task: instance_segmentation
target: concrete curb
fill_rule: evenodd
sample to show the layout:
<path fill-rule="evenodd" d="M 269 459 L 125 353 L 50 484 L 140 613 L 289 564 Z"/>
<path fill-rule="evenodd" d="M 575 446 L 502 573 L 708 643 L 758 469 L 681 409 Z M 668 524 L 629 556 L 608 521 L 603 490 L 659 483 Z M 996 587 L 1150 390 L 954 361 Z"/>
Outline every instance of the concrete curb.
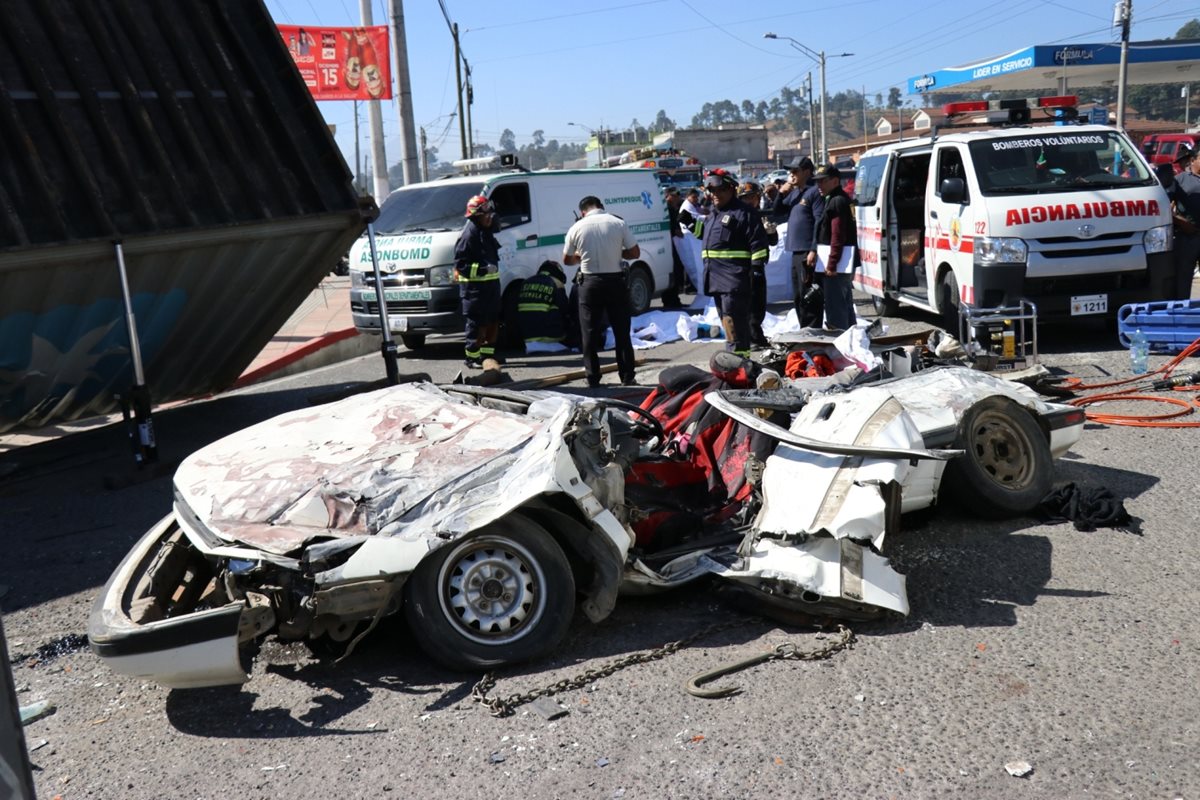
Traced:
<path fill-rule="evenodd" d="M 362 335 L 354 327 L 327 333 L 262 366 L 241 375 L 230 388 L 240 388 L 268 380 L 284 377 L 378 351 L 379 337 Z"/>

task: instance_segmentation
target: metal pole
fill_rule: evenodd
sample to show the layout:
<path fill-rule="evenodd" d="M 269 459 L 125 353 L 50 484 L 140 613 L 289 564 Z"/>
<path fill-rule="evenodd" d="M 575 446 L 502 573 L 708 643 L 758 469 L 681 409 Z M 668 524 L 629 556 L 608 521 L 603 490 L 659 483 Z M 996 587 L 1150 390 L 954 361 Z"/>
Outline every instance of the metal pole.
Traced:
<path fill-rule="evenodd" d="M 826 133 L 826 58 L 824 50 L 819 53 L 820 75 L 821 84 L 820 107 L 821 145 L 821 164 L 828 164 L 828 155 Z"/>
<path fill-rule="evenodd" d="M 1121 26 L 1121 46 L 1119 67 L 1116 127 L 1124 131 L 1125 119 L 1125 101 L 1127 84 L 1128 44 L 1131 20 L 1131 0 L 1119 0 L 1119 10 Z"/>
<path fill-rule="evenodd" d="M 354 126 L 355 148 L 355 182 L 356 190 L 360 195 L 364 193 L 364 189 L 362 177 L 362 165 L 360 147 L 359 106 L 359 101 L 354 101 Z"/>
<path fill-rule="evenodd" d="M 387 163 L 380 103 L 378 100 L 368 100 L 367 105 L 373 166 L 372 181 L 372 195 L 381 202 L 387 197 L 390 189 L 387 171 Z M 361 20 L 364 27 L 373 27 L 371 0 L 359 0 Z"/>
<path fill-rule="evenodd" d="M 393 35 L 393 43 L 397 92 L 399 96 L 398 108 L 401 137 L 401 160 L 405 185 L 416 183 L 419 175 L 418 157 L 415 126 L 413 114 L 412 93 L 407 50 L 402 0 L 390 0 Z"/>
<path fill-rule="evenodd" d="M 1183 88 L 1185 103 L 1185 116 L 1184 125 L 1185 131 L 1188 130 L 1190 117 L 1190 84 L 1186 84 Z"/>
<path fill-rule="evenodd" d="M 399 377 L 397 359 L 397 349 L 391 334 L 389 318 L 381 273 L 378 263 L 374 227 L 373 222 L 369 222 L 367 226 L 368 239 L 373 272 L 378 312 L 380 318 L 382 339 L 381 346 L 381 353 L 384 359 L 387 378 L 389 385 L 398 385 Z"/>
<path fill-rule="evenodd" d="M 456 74 L 458 119 L 460 131 L 461 155 L 463 159 L 468 159 L 467 140 L 463 102 L 462 62 L 460 49 L 457 23 L 453 23 L 452 28 L 452 36 L 454 41 Z"/>
<path fill-rule="evenodd" d="M 128 405 L 124 404 L 127 422 L 132 414 L 133 427 L 130 432 L 135 461 L 139 467 L 157 461 L 157 450 L 151 411 L 151 400 L 149 391 L 146 386 L 135 315 L 133 310 L 122 244 L 118 240 L 114 245 L 125 311 L 134 378 Z"/>

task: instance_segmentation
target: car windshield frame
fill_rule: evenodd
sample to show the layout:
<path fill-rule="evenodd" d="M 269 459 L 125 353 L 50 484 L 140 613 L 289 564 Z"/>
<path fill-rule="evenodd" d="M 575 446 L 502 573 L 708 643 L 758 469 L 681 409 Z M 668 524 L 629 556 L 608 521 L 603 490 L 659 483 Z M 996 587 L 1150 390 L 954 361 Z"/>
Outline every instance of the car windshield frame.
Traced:
<path fill-rule="evenodd" d="M 430 183 L 392 193 L 381 207 L 379 216 L 374 225 L 377 234 L 392 235 L 412 231 L 454 230 L 462 227 L 467 201 L 472 197 L 483 192 L 483 184 L 467 183 L 438 184 Z"/>
<path fill-rule="evenodd" d="M 1115 131 L 1063 131 L 1028 133 L 974 140 L 968 143 L 976 179 L 983 196 L 1051 193 L 1152 186 L 1157 182 L 1129 141 Z"/>

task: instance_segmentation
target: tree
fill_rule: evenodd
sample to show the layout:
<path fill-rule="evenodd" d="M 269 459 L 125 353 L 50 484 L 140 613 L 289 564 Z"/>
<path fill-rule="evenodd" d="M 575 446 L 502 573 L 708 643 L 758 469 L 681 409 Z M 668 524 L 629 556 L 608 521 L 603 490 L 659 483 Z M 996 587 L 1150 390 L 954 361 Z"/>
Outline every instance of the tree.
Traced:
<path fill-rule="evenodd" d="M 760 101 L 754 109 L 754 120 L 758 123 L 765 123 L 768 117 L 768 107 L 765 101 Z"/>
<path fill-rule="evenodd" d="M 875 108 L 883 108 L 883 97 L 882 93 L 877 92 L 875 96 Z"/>
<path fill-rule="evenodd" d="M 544 132 L 541 128 L 533 132 L 531 139 L 532 146 L 535 148 L 542 148 L 545 143 Z"/>
<path fill-rule="evenodd" d="M 755 105 L 751 100 L 746 99 L 742 101 L 741 108 L 741 115 L 744 120 L 748 121 L 752 119 L 754 115 Z"/>
<path fill-rule="evenodd" d="M 664 132 L 676 129 L 676 123 L 667 116 L 665 110 L 660 109 L 657 114 L 652 128 L 657 132 Z"/>
<path fill-rule="evenodd" d="M 505 128 L 501 134 L 499 140 L 499 150 L 503 152 L 511 152 L 517 150 L 515 138 L 515 135 L 511 129 Z"/>
<path fill-rule="evenodd" d="M 894 86 L 889 89 L 887 104 L 887 107 L 893 109 L 898 109 L 902 106 L 902 101 L 900 89 Z"/>

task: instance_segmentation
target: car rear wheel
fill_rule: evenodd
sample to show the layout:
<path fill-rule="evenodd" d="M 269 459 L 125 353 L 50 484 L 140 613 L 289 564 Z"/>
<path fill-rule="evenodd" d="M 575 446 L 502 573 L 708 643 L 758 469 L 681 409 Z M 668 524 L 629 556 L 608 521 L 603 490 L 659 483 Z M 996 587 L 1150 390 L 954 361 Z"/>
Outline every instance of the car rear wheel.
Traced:
<path fill-rule="evenodd" d="M 1003 518 L 1024 515 L 1035 509 L 1052 487 L 1052 459 L 1046 437 L 1030 414 L 1016 403 L 1002 397 L 988 397 L 967 409 L 960 424 L 955 447 L 965 450 L 965 454 L 947 463 L 941 493 L 968 511 L 990 518 Z"/>
<path fill-rule="evenodd" d="M 644 267 L 636 266 L 630 270 L 628 282 L 628 290 L 630 302 L 631 315 L 635 316 L 645 313 L 649 310 L 653 294 L 653 281 L 648 271 Z"/>
<path fill-rule="evenodd" d="M 575 584 L 569 563 L 561 547 L 545 529 L 526 517 L 515 513 L 457 541 L 445 545 L 423 559 L 406 584 L 406 617 L 426 654 L 451 669 L 478 670 L 524 661 L 543 655 L 559 643 L 567 631 L 574 610 Z"/>

